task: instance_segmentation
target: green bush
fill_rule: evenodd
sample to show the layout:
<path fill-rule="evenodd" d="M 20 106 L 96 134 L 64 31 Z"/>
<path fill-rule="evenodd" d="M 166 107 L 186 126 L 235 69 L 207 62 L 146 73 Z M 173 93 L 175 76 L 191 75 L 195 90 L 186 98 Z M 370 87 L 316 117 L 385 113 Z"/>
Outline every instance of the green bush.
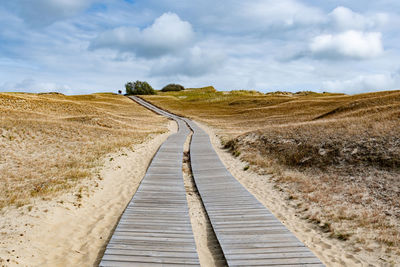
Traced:
<path fill-rule="evenodd" d="M 169 84 L 167 85 L 161 89 L 162 92 L 175 91 L 182 91 L 186 89 L 181 85 L 177 84 Z"/>
<path fill-rule="evenodd" d="M 147 82 L 143 81 L 138 81 L 134 82 L 130 82 L 126 83 L 125 87 L 126 89 L 126 94 L 129 95 L 154 95 L 155 93 L 155 91 Z"/>

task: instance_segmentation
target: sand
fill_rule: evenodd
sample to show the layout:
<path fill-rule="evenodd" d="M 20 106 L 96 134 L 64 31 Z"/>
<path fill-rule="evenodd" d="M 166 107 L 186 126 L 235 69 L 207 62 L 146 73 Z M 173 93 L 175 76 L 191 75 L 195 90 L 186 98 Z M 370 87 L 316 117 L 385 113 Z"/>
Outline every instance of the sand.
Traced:
<path fill-rule="evenodd" d="M 80 184 L 80 193 L 74 195 L 66 193 L 53 199 L 38 199 L 33 201 L 31 205 L 18 208 L 6 208 L 0 215 L 0 266 L 97 266 L 110 236 L 126 206 L 136 191 L 152 158 L 159 147 L 172 132 L 176 132 L 177 128 L 176 123 L 171 121 L 169 125 L 169 132 L 161 135 L 151 136 L 149 141 L 135 146 L 131 149 L 126 148 L 116 153 L 108 155 L 104 160 L 104 165 L 95 178 L 86 180 Z"/>
<path fill-rule="evenodd" d="M 247 164 L 236 158 L 230 153 L 222 148 L 219 137 L 215 133 L 217 132 L 206 125 L 196 122 L 199 126 L 209 134 L 213 146 L 226 167 L 236 179 L 266 207 L 300 240 L 315 253 L 326 266 L 381 266 L 375 259 L 379 259 L 379 244 L 362 244 L 358 247 L 349 248 L 342 242 L 336 239 L 330 238 L 326 235 L 322 235 L 315 230 L 315 225 L 302 219 L 297 216 L 294 209 L 285 198 L 285 196 L 275 189 L 273 183 L 268 175 L 260 175 L 249 170 L 244 171 L 244 168 Z M 369 251 L 362 250 L 362 247 L 369 247 Z"/>

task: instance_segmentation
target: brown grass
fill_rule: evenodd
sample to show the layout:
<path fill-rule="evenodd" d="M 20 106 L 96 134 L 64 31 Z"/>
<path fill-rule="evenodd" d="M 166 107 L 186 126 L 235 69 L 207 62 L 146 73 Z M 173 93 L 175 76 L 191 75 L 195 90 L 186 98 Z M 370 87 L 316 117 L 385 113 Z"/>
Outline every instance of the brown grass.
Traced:
<path fill-rule="evenodd" d="M 123 147 L 129 147 L 133 144 L 142 142 L 152 134 L 160 133 L 166 130 L 165 124 L 166 120 L 152 113 L 124 97 L 112 94 L 97 94 L 77 96 L 67 96 L 60 94 L 35 94 L 13 93 L 0 93 L 0 209 L 6 206 L 13 205 L 19 206 L 27 204 L 34 197 L 47 197 L 71 188 L 84 178 L 92 177 L 95 169 L 99 167 L 104 156 Z"/>
<path fill-rule="evenodd" d="M 267 94 L 239 91 L 229 93 L 225 92 L 216 92 L 210 89 L 194 89 L 183 92 L 161 93 L 156 96 L 146 96 L 145 99 L 173 112 L 201 121 L 215 128 L 223 143 L 232 153 L 248 163 L 251 169 L 261 173 L 273 174 L 276 189 L 286 196 L 288 203 L 296 201 L 298 215 L 314 224 L 320 231 L 349 244 L 376 242 L 387 248 L 388 253 L 400 253 L 400 91 L 380 92 L 350 96 L 338 94 L 302 92 L 296 94 L 279 92 Z"/>

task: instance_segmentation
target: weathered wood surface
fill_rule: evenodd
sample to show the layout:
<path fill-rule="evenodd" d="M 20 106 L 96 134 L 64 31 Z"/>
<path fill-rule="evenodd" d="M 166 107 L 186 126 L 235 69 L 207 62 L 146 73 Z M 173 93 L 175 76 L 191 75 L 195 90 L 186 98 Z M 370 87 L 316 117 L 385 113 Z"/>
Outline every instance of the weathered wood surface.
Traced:
<path fill-rule="evenodd" d="M 192 121 L 166 112 L 138 98 L 138 102 L 158 113 L 177 120 L 182 119 L 191 127 L 194 133 L 190 148 L 191 165 L 196 185 L 198 189 L 215 232 L 229 266 L 324 266 L 316 256 L 301 242 L 266 208 L 233 177 L 227 170 L 219 158 L 212 146 L 208 135 Z"/>
<path fill-rule="evenodd" d="M 99 266 L 199 266 L 199 262 L 191 226 L 182 174 L 183 146 L 190 131 L 186 124 L 182 121 L 178 121 L 179 127 L 178 133 L 171 135 L 162 145 L 153 159 L 136 193 L 125 210 L 105 251 Z"/>

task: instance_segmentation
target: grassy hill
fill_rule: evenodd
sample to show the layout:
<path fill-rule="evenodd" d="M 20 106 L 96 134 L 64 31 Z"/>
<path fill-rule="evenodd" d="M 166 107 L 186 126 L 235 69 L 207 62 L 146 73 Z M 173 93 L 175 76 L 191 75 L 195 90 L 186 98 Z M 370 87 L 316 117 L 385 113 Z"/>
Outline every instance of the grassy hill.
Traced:
<path fill-rule="evenodd" d="M 122 147 L 128 147 L 136 143 L 143 142 L 149 135 L 165 131 L 166 119 L 161 118 L 144 108 L 134 103 L 125 97 L 113 94 L 98 94 L 74 96 L 67 96 L 55 93 L 47 94 L 0 93 L 0 208 L 11 205 L 19 206 L 27 204 L 32 197 L 48 197 L 76 185 L 81 179 L 92 177 L 95 169 L 101 164 L 101 160 L 106 154 L 117 150 Z"/>
<path fill-rule="evenodd" d="M 400 253 L 400 91 L 391 91 L 352 95 L 307 92 L 291 93 L 279 92 L 264 94 L 252 91 L 219 92 L 209 87 L 178 92 L 160 93 L 154 96 L 144 96 L 145 99 L 161 107 L 181 115 L 187 116 L 213 127 L 221 139 L 222 144 L 236 156 L 247 162 L 251 170 L 266 174 L 272 174 L 276 189 L 285 194 L 288 203 L 297 207 L 296 213 L 303 218 L 315 224 L 319 231 L 329 233 L 331 237 L 350 242 L 357 243 L 373 240 Z"/>

